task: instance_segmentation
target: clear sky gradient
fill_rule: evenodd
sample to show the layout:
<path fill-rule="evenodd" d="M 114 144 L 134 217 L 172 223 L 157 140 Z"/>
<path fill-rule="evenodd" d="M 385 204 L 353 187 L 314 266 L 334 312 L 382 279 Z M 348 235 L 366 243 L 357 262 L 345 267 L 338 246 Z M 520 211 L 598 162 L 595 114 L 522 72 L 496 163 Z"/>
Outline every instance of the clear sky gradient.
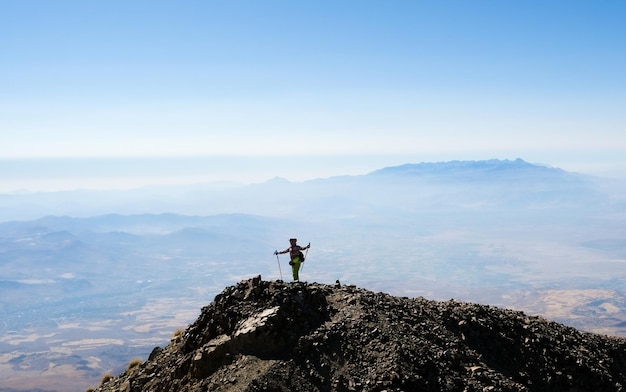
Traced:
<path fill-rule="evenodd" d="M 177 162 L 175 177 L 260 180 L 277 175 L 301 179 L 371 170 L 382 166 L 412 162 L 464 159 L 519 158 L 581 172 L 626 173 L 626 2 L 615 0 L 583 1 L 365 1 L 109 1 L 0 1 L 0 180 L 24 187 L 18 180 L 75 174 L 68 162 L 84 162 L 101 178 L 121 175 L 111 162 L 125 162 L 133 173 L 132 159 L 146 158 Z M 213 175 L 184 167 L 183 162 L 198 166 L 196 159 L 220 159 L 223 163 L 212 165 Z M 144 166 L 137 174 L 157 176 Z"/>

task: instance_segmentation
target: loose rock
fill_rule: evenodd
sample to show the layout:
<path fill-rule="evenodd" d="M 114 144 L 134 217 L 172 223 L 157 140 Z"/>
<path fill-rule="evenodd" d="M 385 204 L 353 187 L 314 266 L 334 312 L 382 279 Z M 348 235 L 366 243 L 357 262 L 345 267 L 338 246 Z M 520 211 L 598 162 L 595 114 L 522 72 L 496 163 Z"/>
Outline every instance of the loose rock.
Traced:
<path fill-rule="evenodd" d="M 294 284 L 263 280 L 257 277 L 224 289 L 201 313 L 198 319 L 166 347 L 153 350 L 148 361 L 98 387 L 95 391 L 149 391 L 153 392 L 230 391 L 468 391 L 623 391 L 626 384 L 626 340 L 584 332 L 520 312 L 451 300 L 444 302 L 404 298 L 359 289 L 352 285 L 304 283 Z"/>

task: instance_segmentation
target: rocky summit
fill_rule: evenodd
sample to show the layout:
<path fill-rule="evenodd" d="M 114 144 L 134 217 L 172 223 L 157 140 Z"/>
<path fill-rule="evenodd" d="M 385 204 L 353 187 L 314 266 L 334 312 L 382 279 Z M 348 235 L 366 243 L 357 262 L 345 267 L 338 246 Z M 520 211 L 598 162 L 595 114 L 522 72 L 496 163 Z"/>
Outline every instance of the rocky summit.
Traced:
<path fill-rule="evenodd" d="M 311 283 L 286 283 L 279 281 L 263 281 L 260 276 L 227 288 L 203 309 L 198 319 L 185 330 L 176 333 L 166 348 L 155 348 L 146 362 L 131 366 L 120 376 L 104 378 L 97 391 L 141 392 L 229 391 L 529 391 L 622 391 L 626 385 L 626 340 L 584 332 L 520 312 L 453 300 L 442 302 L 418 298 L 402 298 L 348 286 Z"/>

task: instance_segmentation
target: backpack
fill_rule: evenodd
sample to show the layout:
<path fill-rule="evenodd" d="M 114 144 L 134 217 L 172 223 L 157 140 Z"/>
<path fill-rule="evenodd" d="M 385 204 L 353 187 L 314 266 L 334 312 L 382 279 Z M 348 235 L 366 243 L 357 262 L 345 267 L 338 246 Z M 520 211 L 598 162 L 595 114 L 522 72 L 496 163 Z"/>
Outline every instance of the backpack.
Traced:
<path fill-rule="evenodd" d="M 300 250 L 299 253 L 299 258 L 301 263 L 304 262 L 305 258 L 303 253 Z"/>

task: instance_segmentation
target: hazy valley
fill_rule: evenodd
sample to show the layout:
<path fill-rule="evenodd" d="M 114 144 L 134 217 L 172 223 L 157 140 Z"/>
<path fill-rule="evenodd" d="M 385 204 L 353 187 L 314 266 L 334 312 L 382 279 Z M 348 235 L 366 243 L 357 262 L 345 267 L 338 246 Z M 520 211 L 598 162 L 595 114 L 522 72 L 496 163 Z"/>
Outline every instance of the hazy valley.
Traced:
<path fill-rule="evenodd" d="M 0 285 L 0 386 L 5 390 L 68 390 L 68 379 L 79 392 L 96 383 L 105 371 L 119 372 L 134 357 L 145 358 L 154 346 L 166 344 L 176 329 L 187 326 L 224 286 L 260 273 L 264 279 L 290 279 L 288 260 L 282 256 L 280 270 L 273 250 L 287 248 L 289 236 L 313 244 L 301 275 L 306 281 L 352 283 L 364 288 L 404 296 L 443 300 L 452 298 L 520 310 L 591 332 L 626 336 L 625 285 L 626 241 L 626 187 L 623 181 L 595 178 L 523 161 L 496 161 L 428 163 L 387 168 L 362 176 L 345 176 L 295 183 L 277 178 L 262 184 L 242 186 L 227 184 L 190 187 L 152 188 L 123 192 L 73 192 L 0 195 Z"/>

